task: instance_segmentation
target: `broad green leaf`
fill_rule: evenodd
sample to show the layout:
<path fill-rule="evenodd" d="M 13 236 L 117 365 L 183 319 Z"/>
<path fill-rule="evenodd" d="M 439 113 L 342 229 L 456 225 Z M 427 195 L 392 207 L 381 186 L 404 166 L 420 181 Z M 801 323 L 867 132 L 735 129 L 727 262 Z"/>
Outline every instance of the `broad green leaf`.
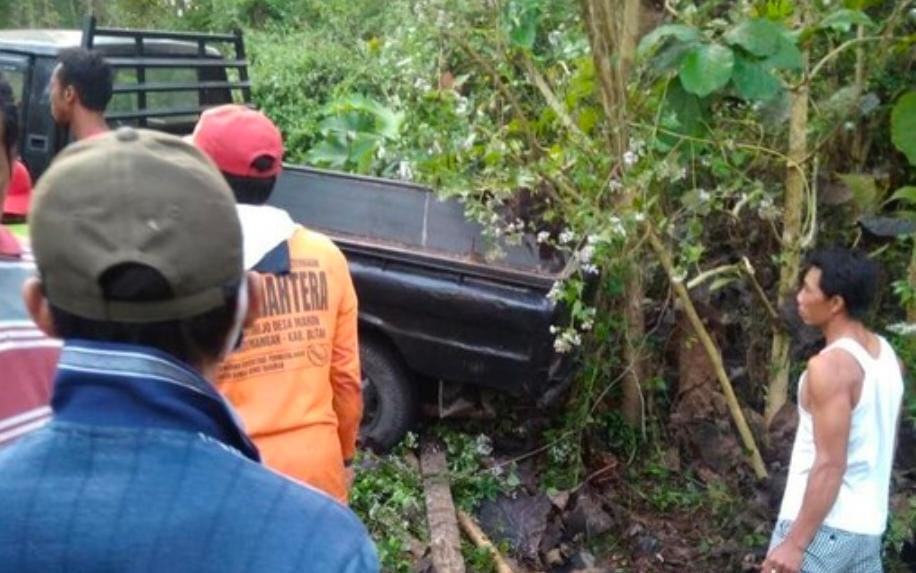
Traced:
<path fill-rule="evenodd" d="M 779 69 L 794 70 L 801 69 L 803 65 L 802 55 L 795 42 L 786 35 L 781 34 L 779 38 L 779 43 L 777 51 L 763 62 L 765 68 L 770 69 Z"/>
<path fill-rule="evenodd" d="M 306 161 L 313 164 L 324 165 L 337 168 L 343 168 L 346 164 L 349 157 L 349 149 L 335 138 L 331 138 L 322 141 L 308 151 L 306 155 Z"/>
<path fill-rule="evenodd" d="M 678 24 L 671 24 L 658 27 L 648 34 L 641 40 L 637 49 L 637 55 L 641 58 L 651 53 L 660 46 L 662 42 L 670 38 L 674 38 L 684 43 L 695 42 L 700 40 L 701 36 L 698 30 L 689 26 Z"/>
<path fill-rule="evenodd" d="M 650 69 L 659 75 L 679 67 L 685 55 L 698 46 L 697 42 L 674 42 L 662 49 L 649 62 Z"/>
<path fill-rule="evenodd" d="M 506 6 L 509 35 L 512 44 L 520 48 L 531 49 L 535 43 L 537 29 L 540 17 L 540 0 L 512 0 Z"/>
<path fill-rule="evenodd" d="M 875 212 L 878 205 L 880 192 L 874 177 L 870 175 L 861 173 L 837 174 L 837 176 L 849 189 L 852 193 L 858 212 L 864 214 L 871 214 Z"/>
<path fill-rule="evenodd" d="M 892 141 L 896 148 L 905 154 L 910 164 L 916 166 L 916 89 L 902 96 L 895 105 L 891 114 L 891 127 Z"/>
<path fill-rule="evenodd" d="M 736 59 L 732 80 L 739 94 L 743 99 L 751 101 L 763 101 L 768 100 L 778 93 L 781 86 L 779 80 L 759 63 L 751 61 L 739 55 Z"/>
<path fill-rule="evenodd" d="M 842 32 L 848 32 L 853 25 L 875 26 L 873 22 L 866 14 L 858 10 L 846 9 L 840 9 L 824 17 L 818 25 L 819 29 L 833 29 Z"/>
<path fill-rule="evenodd" d="M 683 87 L 689 92 L 699 96 L 704 97 L 725 86 L 731 78 L 734 66 L 734 53 L 730 48 L 717 44 L 710 44 L 697 47 L 686 56 L 681 65 L 679 75 Z"/>
<path fill-rule="evenodd" d="M 916 206 L 916 186 L 904 186 L 894 192 L 889 199 L 888 202 L 893 201 L 900 201 L 908 203 L 911 205 Z"/>
<path fill-rule="evenodd" d="M 694 135 L 702 134 L 705 130 L 705 112 L 701 100 L 696 95 L 686 92 L 680 81 L 672 80 L 668 85 L 666 100 L 668 105 L 674 111 L 677 122 L 685 134 Z"/>
<path fill-rule="evenodd" d="M 782 33 L 781 27 L 771 21 L 763 19 L 756 19 L 744 21 L 724 34 L 724 38 L 729 44 L 740 46 L 753 55 L 760 57 L 772 56 L 779 50 Z"/>

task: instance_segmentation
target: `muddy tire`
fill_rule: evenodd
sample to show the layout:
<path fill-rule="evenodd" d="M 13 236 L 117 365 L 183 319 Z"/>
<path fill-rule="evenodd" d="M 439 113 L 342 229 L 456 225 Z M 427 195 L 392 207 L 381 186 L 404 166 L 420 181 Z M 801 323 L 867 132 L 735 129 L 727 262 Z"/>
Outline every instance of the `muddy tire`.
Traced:
<path fill-rule="evenodd" d="M 412 427 L 416 419 L 419 405 L 418 400 L 417 389 L 407 370 L 397 355 L 384 345 L 370 339 L 360 342 L 360 355 L 363 385 L 364 412 L 360 430 L 360 440 L 362 447 L 368 448 L 378 453 L 384 452 L 395 446 Z"/>

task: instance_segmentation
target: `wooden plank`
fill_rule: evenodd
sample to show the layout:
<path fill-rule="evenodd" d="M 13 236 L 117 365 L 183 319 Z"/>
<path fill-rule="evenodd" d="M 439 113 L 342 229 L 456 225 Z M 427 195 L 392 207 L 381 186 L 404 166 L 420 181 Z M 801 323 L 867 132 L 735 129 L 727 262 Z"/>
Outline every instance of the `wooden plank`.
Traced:
<path fill-rule="evenodd" d="M 460 548 L 460 533 L 457 522 L 455 509 L 451 493 L 446 456 L 443 447 L 433 439 L 424 439 L 421 448 L 420 462 L 423 479 L 433 565 L 437 573 L 465 573 L 465 567 Z"/>

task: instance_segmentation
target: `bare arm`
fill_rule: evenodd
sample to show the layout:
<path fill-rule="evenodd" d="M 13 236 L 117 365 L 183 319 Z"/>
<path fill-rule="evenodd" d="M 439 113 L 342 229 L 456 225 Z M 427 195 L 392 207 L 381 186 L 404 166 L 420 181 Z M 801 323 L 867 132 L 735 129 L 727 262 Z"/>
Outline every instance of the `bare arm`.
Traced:
<path fill-rule="evenodd" d="M 809 544 L 836 500 L 846 467 L 848 442 L 853 404 L 851 377 L 843 374 L 842 362 L 852 359 L 843 353 L 835 353 L 812 360 L 807 374 L 807 386 L 808 408 L 813 418 L 815 450 L 815 461 L 809 476 L 803 502 L 798 516 L 787 536 L 788 540 L 804 548 Z"/>
<path fill-rule="evenodd" d="M 856 385 L 861 377 L 861 370 L 853 358 L 842 352 L 833 352 L 827 355 L 816 357 L 809 361 L 805 391 L 808 412 L 812 415 L 815 449 L 815 459 L 808 480 L 801 508 L 797 517 L 782 544 L 775 548 L 764 563 L 762 571 L 794 572 L 799 570 L 805 549 L 811 542 L 836 500 L 846 468 L 848 443 Z"/>

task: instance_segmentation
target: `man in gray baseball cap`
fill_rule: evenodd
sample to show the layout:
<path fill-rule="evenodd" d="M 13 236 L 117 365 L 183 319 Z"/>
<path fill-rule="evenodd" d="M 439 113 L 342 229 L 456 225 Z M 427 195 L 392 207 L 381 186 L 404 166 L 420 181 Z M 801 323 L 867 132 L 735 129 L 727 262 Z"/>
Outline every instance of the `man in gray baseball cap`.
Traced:
<path fill-rule="evenodd" d="M 255 319 L 260 301 L 256 276 L 243 272 L 241 231 L 231 191 L 214 165 L 198 149 L 170 135 L 126 128 L 69 146 L 37 184 L 30 231 L 39 273 L 23 287 L 26 304 L 39 329 L 64 340 L 52 402 L 53 418 L 49 424 L 0 452 L 0 573 L 63 570 L 106 572 L 155 571 L 377 571 L 375 550 L 358 518 L 336 501 L 266 469 L 230 407 L 211 385 L 221 359 L 238 344 L 242 327 Z"/>

